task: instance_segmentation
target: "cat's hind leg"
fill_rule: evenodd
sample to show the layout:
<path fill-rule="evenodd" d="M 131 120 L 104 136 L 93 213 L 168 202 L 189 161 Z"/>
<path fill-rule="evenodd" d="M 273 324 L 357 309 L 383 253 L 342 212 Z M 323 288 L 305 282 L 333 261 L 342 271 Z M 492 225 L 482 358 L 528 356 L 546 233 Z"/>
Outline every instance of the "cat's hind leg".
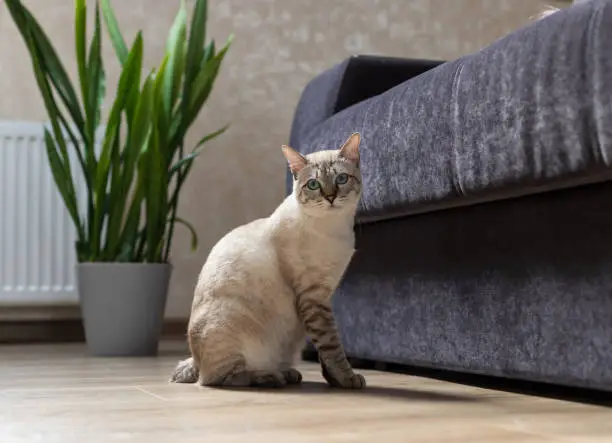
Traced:
<path fill-rule="evenodd" d="M 250 384 L 250 377 L 246 369 L 244 358 L 238 354 L 234 356 L 228 356 L 219 361 L 208 358 L 204 368 L 200 373 L 199 382 L 202 386 L 219 387 L 225 386 L 230 387 L 248 387 Z"/>
<path fill-rule="evenodd" d="M 288 383 L 285 376 L 284 372 L 278 371 L 265 371 L 261 370 L 257 371 L 247 371 L 251 379 L 251 387 L 272 388 L 279 388 L 284 386 Z"/>
<path fill-rule="evenodd" d="M 283 387 L 287 382 L 284 374 L 279 371 L 253 370 L 247 370 L 244 357 L 240 356 L 226 358 L 222 364 L 218 365 L 208 372 L 201 372 L 199 380 L 200 384 L 204 386 L 217 387 L 250 387 L 273 388 Z"/>
<path fill-rule="evenodd" d="M 235 365 L 230 365 L 229 369 L 219 371 L 214 375 L 204 378 L 201 382 L 202 385 L 211 386 L 230 386 L 239 387 L 243 386 L 264 387 L 281 387 L 287 384 L 298 384 L 302 381 L 302 376 L 300 372 L 292 368 L 285 371 L 247 371 L 244 369 L 245 365 L 241 359 L 237 357 Z M 171 383 L 196 383 L 199 379 L 199 372 L 195 365 L 192 357 L 178 362 L 170 379 Z"/>
<path fill-rule="evenodd" d="M 247 365 L 247 360 L 241 351 L 243 347 L 241 341 L 229 339 L 225 333 L 210 330 L 200 334 L 193 333 L 189 338 L 192 355 L 199 369 L 198 383 L 203 386 L 218 387 L 262 387 L 266 388 L 281 387 L 287 384 L 284 374 L 279 370 L 253 370 L 253 366 Z"/>

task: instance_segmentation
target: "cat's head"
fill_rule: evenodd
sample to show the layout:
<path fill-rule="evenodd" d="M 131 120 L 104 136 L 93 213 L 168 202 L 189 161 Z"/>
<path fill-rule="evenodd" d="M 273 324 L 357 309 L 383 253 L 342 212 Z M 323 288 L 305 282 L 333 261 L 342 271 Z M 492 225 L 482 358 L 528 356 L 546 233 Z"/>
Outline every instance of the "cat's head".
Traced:
<path fill-rule="evenodd" d="M 323 215 L 330 214 L 330 211 L 355 211 L 361 195 L 362 180 L 360 168 L 360 156 L 359 152 L 360 134 L 354 132 L 339 149 L 320 151 L 304 156 L 288 146 L 283 146 L 282 150 L 293 176 L 293 193 L 300 205 L 310 213 Z"/>

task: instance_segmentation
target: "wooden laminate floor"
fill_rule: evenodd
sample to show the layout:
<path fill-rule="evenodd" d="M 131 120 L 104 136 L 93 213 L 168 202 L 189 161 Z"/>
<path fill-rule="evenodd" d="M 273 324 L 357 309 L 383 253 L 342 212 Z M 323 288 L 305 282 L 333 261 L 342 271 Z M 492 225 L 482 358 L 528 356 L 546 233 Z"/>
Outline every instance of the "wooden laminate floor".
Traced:
<path fill-rule="evenodd" d="M 315 365 L 305 364 L 302 368 L 306 380 L 301 387 L 274 391 L 232 391 L 166 383 L 177 358 L 184 356 L 182 345 L 165 343 L 158 358 L 106 359 L 88 357 L 82 345 L 0 346 L 0 442 L 91 443 L 106 442 L 257 442 L 401 442 L 420 443 L 571 442 L 575 443 L 612 442 L 612 409 L 493 391 L 415 377 L 364 370 L 369 387 L 363 392 L 348 392 L 330 389 L 325 386 Z"/>

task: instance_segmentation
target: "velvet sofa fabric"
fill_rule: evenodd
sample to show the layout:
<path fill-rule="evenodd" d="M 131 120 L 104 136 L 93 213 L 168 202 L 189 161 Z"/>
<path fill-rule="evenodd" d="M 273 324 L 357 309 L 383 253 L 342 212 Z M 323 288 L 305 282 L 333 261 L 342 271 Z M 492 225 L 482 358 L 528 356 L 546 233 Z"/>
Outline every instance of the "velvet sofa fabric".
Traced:
<path fill-rule="evenodd" d="M 539 22 L 532 23 L 477 52 L 440 65 L 435 61 L 362 60 L 358 57 L 342 62 L 312 81 L 306 89 L 297 109 L 291 139 L 293 147 L 305 153 L 336 146 L 356 130 L 363 134 L 362 165 L 364 177 L 364 193 L 359 214 L 359 221 L 381 220 L 438 209 L 506 198 L 607 180 L 612 176 L 612 108 L 610 104 L 612 61 L 609 48 L 612 37 L 612 5 L 607 1 L 593 1 L 573 6 Z M 364 99 L 364 91 L 387 87 L 399 83 L 382 93 Z M 351 95 L 361 100 L 347 107 Z M 403 73 L 408 81 L 401 81 Z"/>
<path fill-rule="evenodd" d="M 334 309 L 348 354 L 357 358 L 612 390 L 612 182 L 612 0 L 593 0 L 573 5 L 541 21 L 527 25 L 478 52 L 452 61 L 387 59 L 383 57 L 352 57 L 320 74 L 306 86 L 295 113 L 290 143 L 303 154 L 337 146 L 355 131 L 361 132 L 364 193 L 356 224 L 357 252 L 334 299 Z M 291 177 L 287 174 L 287 192 L 291 191 Z"/>

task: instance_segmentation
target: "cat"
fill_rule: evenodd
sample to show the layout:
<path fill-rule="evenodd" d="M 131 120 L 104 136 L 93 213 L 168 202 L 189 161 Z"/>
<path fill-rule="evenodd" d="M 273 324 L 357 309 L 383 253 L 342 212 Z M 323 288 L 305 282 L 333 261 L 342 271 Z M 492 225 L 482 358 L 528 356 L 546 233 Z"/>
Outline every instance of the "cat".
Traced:
<path fill-rule="evenodd" d="M 537 21 L 545 18 L 548 17 L 561 10 L 560 8 L 548 5 L 541 10 L 535 15 L 531 17 L 531 19 Z M 591 0 L 573 0 L 572 5 L 580 3 L 585 3 Z"/>
<path fill-rule="evenodd" d="M 293 191 L 269 217 L 256 220 L 230 231 L 212 249 L 201 271 L 196 285 L 187 334 L 191 357 L 178 363 L 170 380 L 179 383 L 198 383 L 203 386 L 276 387 L 301 383 L 302 375 L 294 366 L 308 336 L 318 352 L 323 376 L 329 385 L 340 388 L 361 389 L 366 385 L 364 376 L 354 372 L 343 349 L 332 312 L 331 299 L 354 253 L 354 220 L 362 189 L 359 146 L 362 136 L 355 132 L 337 150 L 325 150 L 304 156 L 288 146 L 281 147 L 293 177 Z"/>
<path fill-rule="evenodd" d="M 537 21 L 545 18 L 559 11 L 560 11 L 560 9 L 556 7 L 552 6 L 547 6 L 543 8 L 538 12 L 538 13 L 531 17 L 529 18 L 532 20 Z"/>

